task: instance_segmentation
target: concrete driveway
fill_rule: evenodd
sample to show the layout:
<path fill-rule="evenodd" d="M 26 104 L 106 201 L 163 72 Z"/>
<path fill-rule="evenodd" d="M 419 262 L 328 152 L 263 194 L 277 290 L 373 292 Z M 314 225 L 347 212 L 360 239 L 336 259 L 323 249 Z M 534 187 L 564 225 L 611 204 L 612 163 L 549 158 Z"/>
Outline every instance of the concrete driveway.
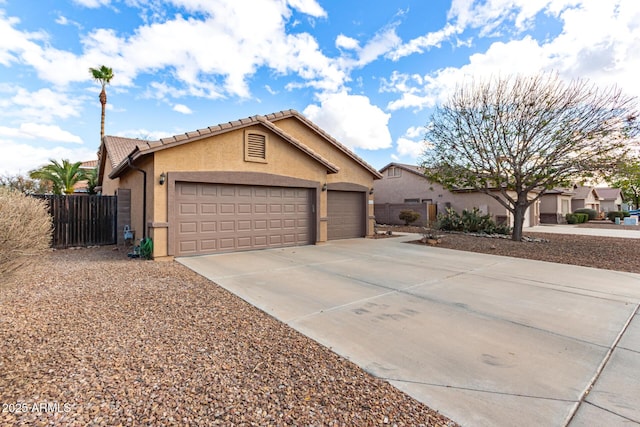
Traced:
<path fill-rule="evenodd" d="M 405 244 L 417 235 L 377 240 L 363 239 L 335 241 L 322 245 L 183 258 L 178 261 L 272 315 L 461 424 L 472 426 L 587 426 L 640 424 L 640 275 Z"/>

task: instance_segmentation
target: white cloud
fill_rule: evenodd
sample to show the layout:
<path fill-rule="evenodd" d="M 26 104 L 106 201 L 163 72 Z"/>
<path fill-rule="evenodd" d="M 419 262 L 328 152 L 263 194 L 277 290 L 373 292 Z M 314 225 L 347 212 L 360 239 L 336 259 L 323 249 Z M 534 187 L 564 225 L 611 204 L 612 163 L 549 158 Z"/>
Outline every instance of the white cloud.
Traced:
<path fill-rule="evenodd" d="M 116 135 L 121 137 L 134 138 L 140 139 L 146 141 L 156 141 L 163 138 L 173 136 L 179 132 L 174 133 L 165 131 L 151 131 L 147 129 L 143 128 L 137 129 L 131 129 L 117 132 Z"/>
<path fill-rule="evenodd" d="M 4 115 L 18 118 L 24 120 L 35 120 L 43 122 L 51 122 L 57 119 L 66 119 L 80 116 L 81 105 L 85 98 L 81 97 L 73 96 L 67 93 L 47 88 L 41 89 L 31 92 L 24 88 L 20 87 L 9 87 L 2 91 L 10 95 L 5 95 L 4 100 L 0 101 L 0 117 Z"/>
<path fill-rule="evenodd" d="M 50 159 L 68 159 L 73 162 L 91 160 L 97 158 L 96 150 L 83 147 L 71 148 L 62 146 L 58 146 L 49 148 L 35 147 L 31 145 L 21 144 L 11 140 L 0 139 L 0 152 L 2 152 L 2 156 L 0 156 L 0 173 L 7 174 L 25 174 L 29 171 L 48 163 Z"/>
<path fill-rule="evenodd" d="M 188 106 L 181 104 L 175 104 L 173 108 L 174 111 L 184 114 L 192 114 L 193 112 Z"/>
<path fill-rule="evenodd" d="M 335 45 L 339 48 L 348 50 L 352 50 L 359 49 L 359 41 L 353 38 L 346 36 L 342 34 L 339 34 L 336 39 Z"/>
<path fill-rule="evenodd" d="M 579 7 L 569 7 L 571 2 L 562 0 L 554 1 L 544 1 L 547 14 L 557 14 L 563 25 L 563 31 L 556 37 L 540 42 L 529 36 L 506 42 L 495 42 L 486 51 L 472 55 L 467 64 L 459 68 L 451 67 L 438 70 L 428 75 L 420 76 L 396 73 L 382 83 L 381 91 L 400 93 L 399 98 L 389 103 L 387 107 L 391 111 L 407 108 L 418 110 L 432 107 L 437 103 L 443 102 L 455 87 L 466 79 L 518 73 L 529 74 L 544 71 L 557 71 L 565 78 L 587 78 L 602 86 L 616 84 L 628 94 L 634 96 L 640 96 L 640 87 L 637 83 L 637 71 L 640 67 L 640 24 L 640 3 L 635 0 L 617 0 L 606 2 L 583 0 L 574 0 L 573 3 L 579 3 Z M 542 10 L 539 6 L 522 12 L 525 20 L 536 10 Z M 487 1 L 487 6 L 496 7 L 501 4 L 498 0 Z M 493 9 L 484 12 L 484 19 L 488 21 Z M 471 4 L 461 1 L 456 1 L 458 6 Z M 514 4 L 520 4 L 523 0 L 517 0 Z"/>
<path fill-rule="evenodd" d="M 75 143 L 82 144 L 83 142 L 80 137 L 62 129 L 56 125 L 46 125 L 34 123 L 22 123 L 19 128 L 13 128 L 2 126 L 0 126 L 0 137 L 5 137 L 31 139 L 45 140 L 49 141 Z"/>
<path fill-rule="evenodd" d="M 109 5 L 110 4 L 110 0 L 71 0 L 75 3 L 81 6 L 89 8 L 97 8 L 103 6 Z"/>
<path fill-rule="evenodd" d="M 408 137 L 409 138 L 424 138 L 425 132 L 425 127 L 420 127 L 414 126 L 416 127 L 412 127 L 408 128 L 404 135 Z"/>
<path fill-rule="evenodd" d="M 345 92 L 321 95 L 321 105 L 310 104 L 302 113 L 342 143 L 351 148 L 359 148 L 373 150 L 389 148 L 392 141 L 388 126 L 390 115 L 371 103 L 368 97 L 359 95 L 350 95 Z"/>
<path fill-rule="evenodd" d="M 314 0 L 287 0 L 287 3 L 293 8 L 304 14 L 306 14 L 318 18 L 327 16 L 326 11 Z"/>
<path fill-rule="evenodd" d="M 386 55 L 394 61 L 396 61 L 403 57 L 416 53 L 421 53 L 433 47 L 440 47 L 442 42 L 447 40 L 453 36 L 462 32 L 462 28 L 455 26 L 451 24 L 447 24 L 443 29 L 433 32 L 427 34 L 413 39 L 408 42 L 401 45 Z"/>
<path fill-rule="evenodd" d="M 420 157 L 424 150 L 424 145 L 423 141 L 415 141 L 402 137 L 396 141 L 397 148 L 397 152 L 399 156 L 406 156 L 412 159 L 416 159 Z"/>

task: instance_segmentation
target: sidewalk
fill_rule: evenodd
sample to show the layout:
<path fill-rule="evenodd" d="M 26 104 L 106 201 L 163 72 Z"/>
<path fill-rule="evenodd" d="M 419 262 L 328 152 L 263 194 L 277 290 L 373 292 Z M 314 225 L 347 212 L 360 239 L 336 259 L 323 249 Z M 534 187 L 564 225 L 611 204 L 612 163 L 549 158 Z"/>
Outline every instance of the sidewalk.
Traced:
<path fill-rule="evenodd" d="M 533 232 L 563 234 L 569 234 L 607 237 L 630 238 L 636 238 L 640 239 L 640 226 L 636 229 L 624 229 L 621 227 L 620 229 L 604 228 L 582 228 L 576 225 L 560 224 L 562 225 L 548 224 L 543 224 L 537 226 L 524 228 L 522 233 Z"/>

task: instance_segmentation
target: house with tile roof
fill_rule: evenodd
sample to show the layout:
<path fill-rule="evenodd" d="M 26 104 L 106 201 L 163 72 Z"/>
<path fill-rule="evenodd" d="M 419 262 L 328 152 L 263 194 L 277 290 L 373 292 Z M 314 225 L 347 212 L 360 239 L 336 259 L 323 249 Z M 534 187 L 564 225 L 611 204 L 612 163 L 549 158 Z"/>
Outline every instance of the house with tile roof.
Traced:
<path fill-rule="evenodd" d="M 411 208 L 422 215 L 418 223 L 425 224 L 433 220 L 436 215 L 450 209 L 460 212 L 464 209 L 470 210 L 477 207 L 483 213 L 491 215 L 496 222 L 512 224 L 513 218 L 510 212 L 493 197 L 473 189 L 461 189 L 449 190 L 437 183 L 429 181 L 424 174 L 424 169 L 418 166 L 392 162 L 381 169 L 382 179 L 374 182 L 375 202 L 375 214 L 377 223 L 396 224 L 404 223 L 398 218 L 399 211 Z M 528 227 L 539 224 L 539 202 L 534 202 L 526 212 L 524 226 Z M 500 198 L 499 191 L 495 190 L 495 195 Z"/>
<path fill-rule="evenodd" d="M 609 212 L 616 211 L 622 211 L 625 200 L 624 196 L 620 188 L 601 187 L 597 187 L 596 190 L 599 196 L 600 200 L 600 208 L 605 214 Z"/>
<path fill-rule="evenodd" d="M 107 136 L 102 141 L 99 157 L 99 188 L 104 195 L 117 194 L 130 202 L 130 228 L 136 231 L 136 238 L 149 237 L 154 241 L 153 257 L 157 258 L 320 243 L 335 239 L 363 237 L 373 234 L 373 182 L 381 177 L 380 173 L 325 131 L 294 109 L 263 116 L 254 116 L 153 141 Z"/>

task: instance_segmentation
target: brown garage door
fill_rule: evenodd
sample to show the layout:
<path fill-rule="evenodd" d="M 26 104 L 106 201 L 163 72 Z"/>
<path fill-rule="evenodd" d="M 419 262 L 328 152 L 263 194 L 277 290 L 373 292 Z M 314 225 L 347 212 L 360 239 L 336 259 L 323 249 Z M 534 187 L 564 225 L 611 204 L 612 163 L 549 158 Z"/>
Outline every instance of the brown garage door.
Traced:
<path fill-rule="evenodd" d="M 328 191 L 328 239 L 332 240 L 361 237 L 365 237 L 365 208 L 364 193 L 360 192 L 336 191 Z"/>
<path fill-rule="evenodd" d="M 311 190 L 302 188 L 293 188 L 193 183 L 179 183 L 176 186 L 176 255 L 188 255 L 309 244 L 313 243 L 314 238 L 311 208 Z"/>

